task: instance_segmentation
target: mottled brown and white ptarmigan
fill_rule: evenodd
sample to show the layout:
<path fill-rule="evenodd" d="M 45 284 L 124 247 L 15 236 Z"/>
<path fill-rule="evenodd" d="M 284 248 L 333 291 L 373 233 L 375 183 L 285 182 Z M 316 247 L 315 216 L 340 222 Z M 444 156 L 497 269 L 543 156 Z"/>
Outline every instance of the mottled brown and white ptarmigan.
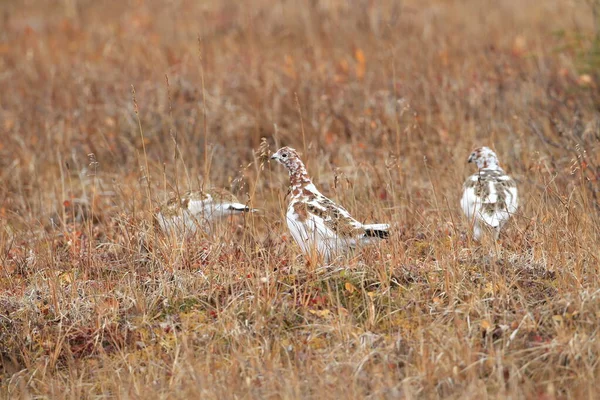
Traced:
<path fill-rule="evenodd" d="M 235 196 L 226 190 L 213 188 L 209 190 L 189 191 L 182 195 L 170 198 L 160 209 L 156 215 L 156 219 L 160 227 L 164 232 L 182 235 L 193 234 L 199 230 L 209 233 L 214 231 L 215 224 L 218 220 L 233 215 L 256 211 L 239 202 Z"/>
<path fill-rule="evenodd" d="M 461 205 L 463 210 L 473 227 L 475 240 L 480 240 L 482 233 L 482 228 L 489 228 L 494 232 L 494 236 L 497 241 L 501 229 L 510 218 L 518 209 L 518 195 L 515 181 L 509 176 L 504 171 L 499 165 L 497 155 L 489 147 L 481 147 L 474 150 L 469 157 L 468 162 L 477 164 L 478 172 L 469 177 L 464 184 Z"/>
<path fill-rule="evenodd" d="M 289 147 L 283 147 L 270 157 L 287 167 L 290 177 L 290 200 L 286 216 L 287 223 L 290 233 L 303 252 L 309 256 L 315 254 L 327 261 L 331 260 L 334 256 L 343 254 L 349 249 L 388 237 L 389 224 L 363 224 L 352 217 L 348 211 L 320 193 L 311 180 L 302 161 L 296 151 Z"/>

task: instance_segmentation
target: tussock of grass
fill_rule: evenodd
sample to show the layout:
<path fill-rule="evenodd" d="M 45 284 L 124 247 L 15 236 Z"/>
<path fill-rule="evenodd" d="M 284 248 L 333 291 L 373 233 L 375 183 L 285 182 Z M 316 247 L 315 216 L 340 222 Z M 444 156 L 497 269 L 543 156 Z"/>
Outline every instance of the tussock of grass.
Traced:
<path fill-rule="evenodd" d="M 578 51 L 553 33 L 560 30 L 592 38 L 594 27 L 586 5 L 551 2 L 368 2 L 324 1 L 302 2 L 254 1 L 251 7 L 233 1 L 149 2 L 16 2 L 3 4 L 0 34 L 0 180 L 0 390 L 6 397 L 287 398 L 506 397 L 593 397 L 600 353 L 597 335 L 600 304 L 599 238 L 600 141 L 596 76 L 577 72 Z M 328 266 L 307 264 L 283 224 L 287 175 L 267 162 L 270 152 L 282 144 L 298 148 L 321 191 L 345 205 L 360 221 L 392 222 L 392 238 Z M 492 145 L 506 170 L 518 181 L 522 205 L 495 247 L 488 237 L 481 246 L 472 241 L 458 206 L 462 181 L 473 171 L 465 161 L 473 146 Z M 208 185 L 227 187 L 260 212 L 224 222 L 214 235 L 180 239 L 159 233 L 151 215 L 168 195 Z"/>

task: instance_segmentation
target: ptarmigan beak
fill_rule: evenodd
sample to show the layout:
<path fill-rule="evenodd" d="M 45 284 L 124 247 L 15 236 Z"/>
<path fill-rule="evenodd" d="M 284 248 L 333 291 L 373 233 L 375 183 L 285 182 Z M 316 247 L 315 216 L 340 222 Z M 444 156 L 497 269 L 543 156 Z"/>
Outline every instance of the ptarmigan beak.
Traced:
<path fill-rule="evenodd" d="M 276 153 L 274 154 L 269 158 L 272 160 L 278 160 L 279 158 Z"/>

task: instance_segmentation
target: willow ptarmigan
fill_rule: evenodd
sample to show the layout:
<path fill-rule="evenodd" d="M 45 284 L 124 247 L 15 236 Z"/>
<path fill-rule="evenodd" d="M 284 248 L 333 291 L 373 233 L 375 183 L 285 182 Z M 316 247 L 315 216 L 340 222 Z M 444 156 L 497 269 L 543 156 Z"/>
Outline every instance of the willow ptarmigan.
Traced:
<path fill-rule="evenodd" d="M 163 204 L 156 216 L 156 219 L 161 229 L 165 232 L 170 232 L 182 235 L 195 233 L 199 229 L 208 233 L 214 230 L 214 224 L 220 219 L 233 215 L 256 211 L 241 203 L 227 190 L 213 188 L 209 190 L 193 191 L 189 191 L 182 195 L 173 197 Z"/>
<path fill-rule="evenodd" d="M 468 219 L 473 225 L 475 240 L 480 240 L 483 227 L 492 228 L 496 240 L 503 226 L 518 209 L 518 199 L 516 182 L 500 168 L 496 154 L 489 147 L 481 147 L 476 149 L 469 155 L 468 163 L 474 162 L 478 168 L 478 172 L 469 177 L 464 184 L 461 206 Z"/>
<path fill-rule="evenodd" d="M 302 161 L 295 150 L 289 147 L 283 147 L 270 157 L 284 165 L 288 170 L 290 177 L 290 192 L 291 196 L 286 216 L 287 224 L 292 236 L 305 254 L 309 256 L 316 253 L 326 261 L 330 260 L 336 255 L 343 254 L 346 250 L 381 239 L 388 237 L 389 224 L 362 224 L 351 216 L 348 211 L 320 193 L 311 180 Z"/>

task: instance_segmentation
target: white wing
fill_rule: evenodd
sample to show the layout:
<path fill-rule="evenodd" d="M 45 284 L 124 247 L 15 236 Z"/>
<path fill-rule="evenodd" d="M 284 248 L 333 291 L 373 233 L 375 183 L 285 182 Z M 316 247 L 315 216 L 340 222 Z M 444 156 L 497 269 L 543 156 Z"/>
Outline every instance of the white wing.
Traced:
<path fill-rule="evenodd" d="M 200 218 L 209 221 L 219 218 L 223 218 L 232 215 L 255 211 L 243 204 L 235 202 L 222 202 L 214 201 L 211 195 L 207 195 L 207 199 L 203 200 L 189 200 L 187 208 L 190 214 L 196 218 Z"/>
<path fill-rule="evenodd" d="M 303 251 L 308 254 L 316 250 L 328 260 L 333 254 L 342 252 L 359 244 L 365 244 L 388 236 L 389 224 L 378 224 L 364 225 L 351 217 L 347 210 L 321 195 L 310 200 L 304 201 L 292 201 L 288 209 L 287 218 L 287 223 L 292 235 Z"/>
<path fill-rule="evenodd" d="M 295 241 L 301 249 L 303 253 L 310 255 L 314 252 L 318 252 L 328 261 L 332 254 L 336 249 L 331 247 L 335 242 L 336 234 L 326 226 L 322 218 L 309 213 L 306 217 L 300 217 L 290 205 L 286 217 L 286 221 L 290 232 Z"/>
<path fill-rule="evenodd" d="M 508 189 L 509 196 L 508 194 L 507 199 L 507 210 L 509 214 L 515 214 L 518 208 L 518 192 L 516 187 L 512 187 Z"/>
<path fill-rule="evenodd" d="M 474 216 L 478 211 L 479 206 L 478 203 L 478 198 L 475 194 L 474 188 L 464 188 L 463 195 L 461 199 L 461 207 L 463 211 L 469 220 L 472 220 Z"/>
<path fill-rule="evenodd" d="M 158 213 L 156 217 L 160 227 L 164 232 L 171 232 L 183 235 L 186 234 L 190 234 L 195 233 L 199 225 L 199 221 L 186 211 L 181 210 L 175 214 L 166 215 L 161 212 Z"/>

